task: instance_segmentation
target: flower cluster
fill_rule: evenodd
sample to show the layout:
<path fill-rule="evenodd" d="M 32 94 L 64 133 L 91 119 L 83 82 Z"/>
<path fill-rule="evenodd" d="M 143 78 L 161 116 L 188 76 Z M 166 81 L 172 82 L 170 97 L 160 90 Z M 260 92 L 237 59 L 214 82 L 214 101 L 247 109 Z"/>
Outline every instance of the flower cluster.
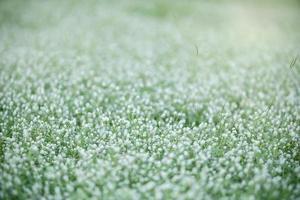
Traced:
<path fill-rule="evenodd" d="M 299 27 L 292 26 L 300 17 L 292 8 L 278 12 L 277 7 L 269 8 L 265 20 L 260 20 L 251 15 L 251 6 L 247 9 L 240 5 L 227 5 L 192 1 L 187 5 L 181 2 L 163 3 L 155 1 L 132 4 L 128 1 L 120 2 L 64 2 L 54 1 L 26 2 L 1 1 L 0 11 L 7 13 L 10 17 L 0 16 L 0 186 L 0 199 L 295 199 L 300 198 L 300 117 L 299 62 L 289 67 L 290 56 L 299 50 Z M 285 37 L 280 19 L 290 26 L 289 38 Z M 252 24 L 252 28 L 246 27 L 245 23 Z"/>

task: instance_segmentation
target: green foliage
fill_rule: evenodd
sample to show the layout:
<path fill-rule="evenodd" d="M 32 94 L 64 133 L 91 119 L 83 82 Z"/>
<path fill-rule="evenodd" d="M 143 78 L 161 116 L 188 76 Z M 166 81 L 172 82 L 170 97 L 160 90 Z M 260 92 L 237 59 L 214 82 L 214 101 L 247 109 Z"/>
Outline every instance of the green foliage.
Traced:
<path fill-rule="evenodd" d="M 296 26 L 300 20 L 299 9 L 294 1 L 201 1 L 140 0 L 126 1 L 81 1 L 77 0 L 63 1 L 7 1 L 0 1 L 0 199 L 252 199 L 296 199 L 300 197 L 300 122 L 299 57 L 300 27 Z"/>

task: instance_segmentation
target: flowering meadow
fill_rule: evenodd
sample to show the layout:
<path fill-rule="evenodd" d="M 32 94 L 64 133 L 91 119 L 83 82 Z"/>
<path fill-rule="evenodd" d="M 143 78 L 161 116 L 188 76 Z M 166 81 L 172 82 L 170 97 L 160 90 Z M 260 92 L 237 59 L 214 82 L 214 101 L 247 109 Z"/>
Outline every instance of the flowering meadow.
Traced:
<path fill-rule="evenodd" d="M 96 199 L 112 200 L 133 199 L 250 199 L 272 200 L 300 199 L 300 5 L 298 1 L 245 1 L 147 0 L 34 1 L 2 0 L 0 4 L 0 199 L 6 200 L 45 199 Z"/>

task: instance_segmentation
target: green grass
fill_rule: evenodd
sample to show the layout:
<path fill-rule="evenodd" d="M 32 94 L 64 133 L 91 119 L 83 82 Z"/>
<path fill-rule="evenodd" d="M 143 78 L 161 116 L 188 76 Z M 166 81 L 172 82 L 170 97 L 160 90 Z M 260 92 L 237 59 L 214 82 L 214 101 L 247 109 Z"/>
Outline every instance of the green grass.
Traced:
<path fill-rule="evenodd" d="M 0 199 L 300 199 L 300 26 L 299 1 L 171 1 L 167 0 L 143 1 L 56 1 L 29 1 L 5 0 L 0 2 Z"/>

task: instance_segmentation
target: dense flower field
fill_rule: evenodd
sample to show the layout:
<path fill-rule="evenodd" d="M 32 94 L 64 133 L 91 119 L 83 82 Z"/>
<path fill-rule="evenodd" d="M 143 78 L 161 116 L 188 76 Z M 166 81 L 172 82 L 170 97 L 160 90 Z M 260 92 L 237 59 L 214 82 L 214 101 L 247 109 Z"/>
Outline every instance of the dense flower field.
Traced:
<path fill-rule="evenodd" d="M 300 51 L 300 5 L 292 1 L 254 2 L 198 1 L 58 1 L 7 1 L 0 1 L 0 199 L 205 199 L 300 199 L 300 61 L 297 57 Z"/>

